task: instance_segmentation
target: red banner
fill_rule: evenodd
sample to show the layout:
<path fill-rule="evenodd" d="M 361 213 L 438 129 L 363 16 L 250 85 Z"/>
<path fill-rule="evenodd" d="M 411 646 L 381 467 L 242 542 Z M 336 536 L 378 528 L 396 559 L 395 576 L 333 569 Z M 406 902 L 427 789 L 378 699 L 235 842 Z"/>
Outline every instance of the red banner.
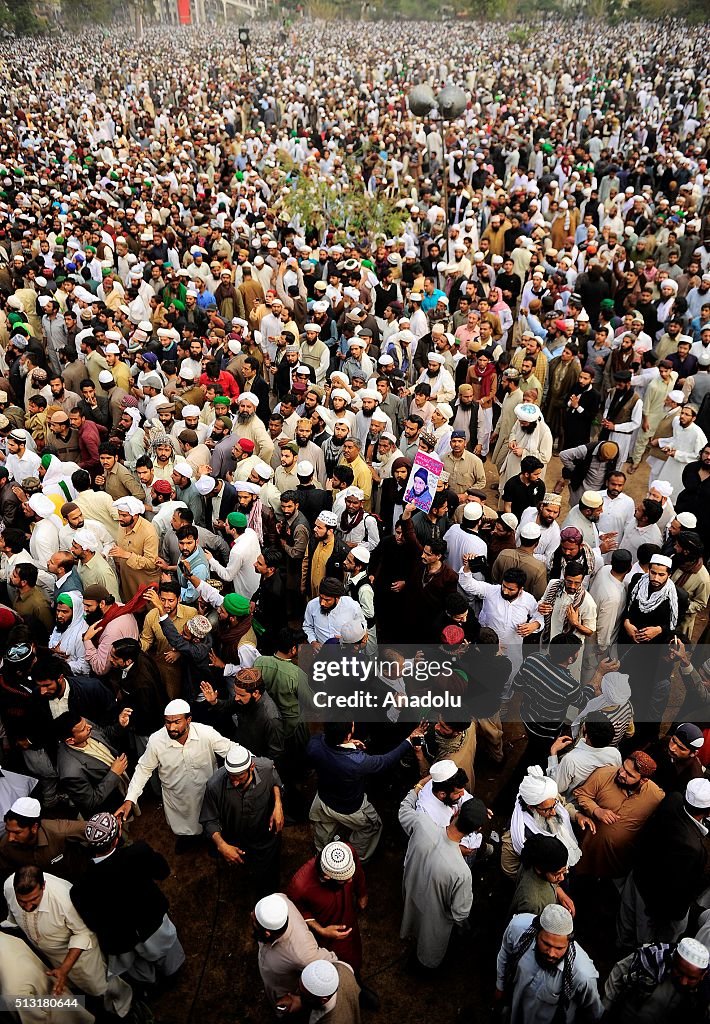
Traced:
<path fill-rule="evenodd" d="M 180 24 L 185 25 L 191 24 L 191 7 L 190 0 L 177 0 L 178 15 Z"/>

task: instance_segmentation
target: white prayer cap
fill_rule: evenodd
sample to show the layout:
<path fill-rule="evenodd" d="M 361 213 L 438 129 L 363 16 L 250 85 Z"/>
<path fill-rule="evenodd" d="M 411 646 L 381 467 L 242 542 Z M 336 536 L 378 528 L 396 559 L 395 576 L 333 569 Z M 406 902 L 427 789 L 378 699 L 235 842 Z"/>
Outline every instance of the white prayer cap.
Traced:
<path fill-rule="evenodd" d="M 650 564 L 653 565 L 655 564 L 664 566 L 668 568 L 672 568 L 672 561 L 670 557 L 665 556 L 661 554 L 655 554 L 651 557 Z"/>
<path fill-rule="evenodd" d="M 73 540 L 77 545 L 83 549 L 95 552 L 101 550 L 101 543 L 93 532 L 88 528 L 83 528 L 76 531 L 74 535 Z"/>
<path fill-rule="evenodd" d="M 521 403 L 515 407 L 515 414 L 518 420 L 525 423 L 532 423 L 541 419 L 541 413 L 539 408 L 532 403 Z"/>
<path fill-rule="evenodd" d="M 312 476 L 315 470 L 313 464 L 307 460 L 303 460 L 298 463 L 296 471 L 298 477 L 307 477 Z"/>
<path fill-rule="evenodd" d="M 683 528 L 687 530 L 695 530 L 697 526 L 697 518 L 693 513 L 683 512 L 676 516 L 676 518 Z"/>
<path fill-rule="evenodd" d="M 394 361 L 393 357 L 387 354 L 384 354 L 379 357 L 378 362 L 379 365 L 384 366 L 394 365 Z"/>
<path fill-rule="evenodd" d="M 167 704 L 164 710 L 164 716 L 174 716 L 183 715 L 187 716 L 191 715 L 191 710 L 190 705 L 185 699 L 174 699 Z"/>
<path fill-rule="evenodd" d="M 528 768 L 527 773 L 519 787 L 518 794 L 527 806 L 536 806 L 545 801 L 558 796 L 558 789 L 554 780 L 546 776 L 540 766 L 535 765 Z"/>
<path fill-rule="evenodd" d="M 680 405 L 684 404 L 685 398 L 684 393 L 680 390 L 671 390 L 667 396 L 668 400 L 669 400 L 676 404 Z"/>
<path fill-rule="evenodd" d="M 475 522 L 481 519 L 483 515 L 483 508 L 480 503 L 473 501 L 465 504 L 463 511 L 463 517 L 466 521 Z"/>
<path fill-rule="evenodd" d="M 188 404 L 183 407 L 181 414 L 183 419 L 187 417 L 199 417 L 200 413 L 200 408 L 196 405 Z"/>
<path fill-rule="evenodd" d="M 212 476 L 204 475 L 195 480 L 195 487 L 199 494 L 203 496 L 206 496 L 212 493 L 216 484 L 215 480 Z"/>
<path fill-rule="evenodd" d="M 316 323 L 310 322 L 305 324 L 304 325 L 304 332 L 311 332 L 320 334 L 321 329 L 321 325 Z"/>
<path fill-rule="evenodd" d="M 364 565 L 368 565 L 370 560 L 370 551 L 362 545 L 356 545 L 350 552 L 355 559 Z"/>
<path fill-rule="evenodd" d="M 430 352 L 427 357 L 427 362 L 437 364 L 441 366 L 445 364 L 446 360 L 444 356 L 439 353 L 435 352 Z"/>
<path fill-rule="evenodd" d="M 388 431 L 383 431 L 380 436 L 380 440 L 385 439 L 389 440 L 392 444 L 396 446 L 397 442 L 395 435 Z"/>
<path fill-rule="evenodd" d="M 574 923 L 571 913 L 564 907 L 558 904 L 548 904 L 543 910 L 540 916 L 540 925 L 543 930 L 553 935 L 564 936 L 568 936 L 572 934 L 574 927 Z"/>
<path fill-rule="evenodd" d="M 119 332 L 115 331 L 105 331 L 105 336 L 108 340 L 112 342 L 119 343 L 123 341 L 123 337 Z"/>
<path fill-rule="evenodd" d="M 41 805 L 39 801 L 30 797 L 20 797 L 14 801 L 9 810 L 13 813 L 25 818 L 39 818 L 41 814 Z"/>
<path fill-rule="evenodd" d="M 454 415 L 452 407 L 449 403 L 439 403 L 436 407 L 438 411 L 447 421 L 451 421 Z"/>
<path fill-rule="evenodd" d="M 138 329 L 142 330 L 149 336 L 152 332 L 153 328 L 151 322 L 148 320 L 144 320 L 139 322 Z"/>
<path fill-rule="evenodd" d="M 516 516 L 512 513 L 502 513 L 499 517 L 502 522 L 512 531 L 517 530 L 518 524 L 518 520 Z"/>
<path fill-rule="evenodd" d="M 690 806 L 699 810 L 705 810 L 710 809 L 710 779 L 701 777 L 692 780 L 687 784 L 685 794 L 685 800 Z M 690 747 L 698 749 L 693 743 Z"/>
<path fill-rule="evenodd" d="M 284 897 L 279 894 L 272 894 L 259 900 L 254 911 L 257 922 L 268 931 L 277 931 L 284 927 L 288 919 L 288 905 Z"/>
<path fill-rule="evenodd" d="M 227 344 L 230 352 L 236 355 L 240 353 L 242 348 L 241 343 L 236 340 L 230 340 Z"/>
<path fill-rule="evenodd" d="M 356 866 L 353 851 L 347 843 L 339 841 L 333 841 L 325 846 L 321 852 L 320 859 L 320 869 L 326 877 L 340 881 L 346 881 L 355 875 Z"/>
<path fill-rule="evenodd" d="M 101 370 L 98 377 L 99 383 L 103 384 L 108 383 L 112 383 L 114 380 L 113 376 L 110 370 Z"/>
<path fill-rule="evenodd" d="M 253 756 L 251 752 L 243 746 L 237 743 L 232 743 L 227 753 L 224 766 L 229 774 L 241 774 L 247 771 L 252 764 Z"/>
<path fill-rule="evenodd" d="M 30 496 L 28 503 L 30 507 L 36 515 L 42 519 L 47 518 L 55 513 L 55 505 L 48 497 L 40 493 L 36 493 Z"/>
<path fill-rule="evenodd" d="M 663 480 L 655 480 L 649 486 L 649 491 L 654 490 L 659 493 L 663 497 L 670 498 L 673 493 L 674 487 L 669 481 Z"/>
<path fill-rule="evenodd" d="M 239 402 L 244 401 L 248 401 L 256 407 L 258 407 L 260 403 L 258 396 L 252 392 L 248 391 L 243 393 L 239 396 Z"/>
<path fill-rule="evenodd" d="M 370 388 L 366 388 L 358 391 L 358 397 L 362 400 L 367 399 L 375 401 L 379 404 L 383 398 L 377 390 Z"/>
<path fill-rule="evenodd" d="M 192 479 L 194 472 L 193 467 L 187 461 L 177 461 L 174 465 L 174 471 L 181 476 Z"/>
<path fill-rule="evenodd" d="M 337 991 L 339 984 L 339 977 L 337 969 L 332 962 L 325 960 L 313 960 L 303 970 L 301 974 L 301 983 L 306 991 L 315 996 L 321 998 L 330 997 Z"/>
<path fill-rule="evenodd" d="M 694 938 L 684 937 L 678 944 L 676 951 L 679 957 L 692 966 L 705 970 L 707 969 L 710 963 L 710 951 L 700 942 Z"/>
<path fill-rule="evenodd" d="M 349 404 L 351 400 L 351 396 L 345 389 L 339 388 L 335 388 L 331 393 L 331 399 L 340 398 Z"/>
<path fill-rule="evenodd" d="M 106 346 L 105 350 L 105 354 L 116 354 L 116 355 L 120 354 L 120 350 L 117 344 L 112 343 Z"/>
<path fill-rule="evenodd" d="M 178 370 L 178 376 L 185 380 L 194 380 L 196 376 L 194 369 L 185 361 Z"/>
<path fill-rule="evenodd" d="M 378 409 L 373 413 L 372 420 L 373 422 L 384 423 L 388 422 L 388 418 L 386 414 Z"/>
<path fill-rule="evenodd" d="M 118 511 L 128 512 L 132 516 L 137 516 L 142 514 L 145 510 L 144 503 L 132 496 L 125 496 L 113 501 L 113 507 Z"/>
<path fill-rule="evenodd" d="M 263 461 L 259 461 L 254 465 L 254 470 L 261 479 L 266 481 L 272 478 L 274 474 L 273 469 Z"/>
<path fill-rule="evenodd" d="M 431 765 L 430 770 L 430 774 L 433 782 L 440 783 L 449 780 L 455 775 L 458 770 L 458 766 L 451 760 L 445 759 Z"/>
<path fill-rule="evenodd" d="M 531 522 L 522 526 L 520 532 L 521 538 L 528 540 L 536 540 L 540 538 L 541 534 L 541 528 L 536 522 Z"/>
<path fill-rule="evenodd" d="M 324 510 L 319 513 L 319 514 L 315 520 L 331 528 L 335 528 L 338 524 L 338 518 L 332 511 Z"/>

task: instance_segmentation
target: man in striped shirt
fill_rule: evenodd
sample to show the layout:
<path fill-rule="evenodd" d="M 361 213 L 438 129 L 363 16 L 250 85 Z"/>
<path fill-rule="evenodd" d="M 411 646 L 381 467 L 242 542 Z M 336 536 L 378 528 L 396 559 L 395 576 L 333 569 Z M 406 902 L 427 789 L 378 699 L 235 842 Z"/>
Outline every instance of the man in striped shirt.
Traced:
<path fill-rule="evenodd" d="M 528 744 L 518 767 L 518 772 L 524 772 L 529 765 L 547 763 L 551 743 L 559 734 L 566 717 L 568 706 L 578 704 L 581 698 L 581 685 L 570 672 L 570 668 L 580 655 L 582 648 L 581 640 L 572 633 L 553 636 L 547 654 L 540 653 L 534 654 L 525 659 L 514 680 L 514 689 L 521 691 L 520 716 L 528 737 Z"/>

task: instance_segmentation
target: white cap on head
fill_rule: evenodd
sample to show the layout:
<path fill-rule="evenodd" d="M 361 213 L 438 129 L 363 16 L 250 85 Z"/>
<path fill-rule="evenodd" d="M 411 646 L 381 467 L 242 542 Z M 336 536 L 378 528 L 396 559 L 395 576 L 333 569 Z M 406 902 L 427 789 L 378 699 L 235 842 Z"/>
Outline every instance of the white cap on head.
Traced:
<path fill-rule="evenodd" d="M 243 401 L 247 401 L 251 403 L 256 407 L 258 407 L 260 403 L 259 397 L 253 392 L 248 391 L 243 393 L 239 397 L 239 402 Z"/>
<path fill-rule="evenodd" d="M 9 810 L 13 813 L 25 818 L 39 818 L 41 814 L 41 805 L 39 801 L 30 797 L 20 797 L 14 801 Z"/>
<path fill-rule="evenodd" d="M 190 705 L 185 699 L 174 699 L 168 703 L 164 710 L 164 716 L 168 716 L 183 715 L 187 716 L 191 715 L 191 710 Z"/>
<path fill-rule="evenodd" d="M 500 519 L 509 529 L 513 531 L 517 530 L 518 524 L 518 520 L 516 516 L 512 513 L 500 513 Z"/>
<path fill-rule="evenodd" d="M 339 985 L 339 977 L 337 969 L 332 962 L 325 960 L 314 960 L 305 967 L 301 974 L 301 983 L 306 991 L 319 998 L 331 997 L 337 990 Z"/>
<path fill-rule="evenodd" d="M 174 465 L 174 471 L 181 476 L 191 479 L 193 478 L 194 472 L 193 468 L 190 463 L 183 461 L 177 461 Z"/>
<path fill-rule="evenodd" d="M 433 782 L 438 783 L 444 782 L 452 778 L 459 769 L 455 762 L 449 759 L 444 759 L 431 765 L 429 773 Z"/>
<path fill-rule="evenodd" d="M 195 488 L 201 496 L 206 496 L 211 494 L 215 487 L 216 483 L 215 478 L 209 475 L 204 475 L 195 480 Z"/>
<path fill-rule="evenodd" d="M 537 422 L 541 417 L 541 412 L 538 406 L 537 406 L 532 403 L 521 403 L 516 406 L 515 411 L 516 418 L 522 422 L 529 423 Z"/>
<path fill-rule="evenodd" d="M 564 907 L 558 904 L 548 904 L 543 910 L 540 916 L 540 925 L 543 930 L 553 935 L 564 936 L 568 936 L 572 934 L 574 927 L 574 922 L 571 913 Z"/>
<path fill-rule="evenodd" d="M 142 515 L 145 510 L 144 503 L 132 496 L 125 496 L 114 501 L 113 505 L 116 510 L 120 512 L 122 511 L 126 512 L 132 516 Z"/>
<path fill-rule="evenodd" d="M 676 951 L 679 957 L 689 964 L 702 970 L 706 970 L 710 964 L 710 952 L 707 947 L 696 939 L 688 937 L 684 937 L 678 944 Z"/>
<path fill-rule="evenodd" d="M 303 460 L 298 463 L 296 471 L 298 477 L 305 477 L 312 476 L 315 471 L 313 464 L 307 460 Z"/>
<path fill-rule="evenodd" d="M 470 522 L 477 522 L 483 517 L 483 507 L 479 502 L 471 501 L 464 506 L 463 513 L 463 518 Z"/>
<path fill-rule="evenodd" d="M 701 777 L 692 780 L 687 784 L 685 794 L 685 801 L 692 807 L 701 810 L 710 809 L 710 779 Z M 693 748 L 696 745 L 692 744 Z"/>
<path fill-rule="evenodd" d="M 695 530 L 697 526 L 697 518 L 693 513 L 685 512 L 677 514 L 676 518 L 683 528 L 687 530 Z"/>
<path fill-rule="evenodd" d="M 538 540 L 541 536 L 541 528 L 536 522 L 531 522 L 523 525 L 520 530 L 521 538 L 528 540 Z"/>
<path fill-rule="evenodd" d="M 668 393 L 667 398 L 675 404 L 681 405 L 685 403 L 685 398 L 684 393 L 680 390 L 673 390 Z"/>
<path fill-rule="evenodd" d="M 110 370 L 100 370 L 98 378 L 100 384 L 110 383 L 114 381 L 113 375 Z"/>
<path fill-rule="evenodd" d="M 268 931 L 277 931 L 284 927 L 288 920 L 288 905 L 284 897 L 279 894 L 275 893 L 258 900 L 254 912 L 257 922 Z"/>
<path fill-rule="evenodd" d="M 236 743 L 232 743 L 225 758 L 224 766 L 229 774 L 240 774 L 247 771 L 252 764 L 253 756 L 249 750 L 240 744 Z"/>
<path fill-rule="evenodd" d="M 190 404 L 186 404 L 182 409 L 181 413 L 183 420 L 187 417 L 191 418 L 195 417 L 199 417 L 200 413 L 200 408 L 196 405 Z"/>
<path fill-rule="evenodd" d="M 674 488 L 670 482 L 665 480 L 655 480 L 649 484 L 649 490 L 655 490 L 664 497 L 669 498 L 672 496 Z"/>
<path fill-rule="evenodd" d="M 651 557 L 650 564 L 653 565 L 661 565 L 667 567 L 668 569 L 672 568 L 672 560 L 668 557 L 661 554 L 655 554 Z"/>
<path fill-rule="evenodd" d="M 362 545 L 356 545 L 350 552 L 355 559 L 364 565 L 368 565 L 370 560 L 370 551 Z"/>

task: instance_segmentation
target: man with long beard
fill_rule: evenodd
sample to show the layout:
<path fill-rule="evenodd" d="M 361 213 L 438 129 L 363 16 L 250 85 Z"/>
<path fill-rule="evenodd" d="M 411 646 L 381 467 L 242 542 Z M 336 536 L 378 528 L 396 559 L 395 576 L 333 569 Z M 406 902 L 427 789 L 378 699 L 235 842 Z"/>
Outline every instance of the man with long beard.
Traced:
<path fill-rule="evenodd" d="M 431 396 L 438 403 L 451 402 L 455 398 L 456 390 L 454 380 L 451 374 L 445 367 L 445 357 L 437 352 L 431 352 L 427 358 L 427 368 L 422 371 L 417 383 L 427 383 L 431 389 Z"/>
<path fill-rule="evenodd" d="M 516 421 L 507 440 L 508 452 L 500 467 L 500 486 L 501 495 L 508 480 L 520 473 L 522 460 L 527 456 L 535 456 L 543 465 L 541 478 L 544 482 L 546 468 L 552 456 L 553 442 L 552 435 L 542 416 L 540 408 L 532 403 L 522 402 L 515 409 Z"/>
<path fill-rule="evenodd" d="M 597 987 L 598 972 L 586 952 L 573 940 L 573 917 L 567 909 L 556 904 L 548 904 L 537 919 L 531 914 L 516 914 L 505 931 L 497 961 L 496 1004 L 510 1006 L 510 1024 L 569 1024 L 573 1021 L 597 1022 L 604 1014 Z"/>
<path fill-rule="evenodd" d="M 347 420 L 339 420 L 334 423 L 333 428 L 333 434 L 323 444 L 321 450 L 324 461 L 327 479 L 331 477 L 334 469 L 340 463 L 343 453 L 343 445 L 346 439 L 349 435 L 349 425 Z"/>
<path fill-rule="evenodd" d="M 309 418 L 299 418 L 297 422 L 294 439 L 298 447 L 297 463 L 308 462 L 314 469 L 315 478 L 320 486 L 325 486 L 326 476 L 324 457 L 321 448 L 312 441 L 312 424 Z"/>

